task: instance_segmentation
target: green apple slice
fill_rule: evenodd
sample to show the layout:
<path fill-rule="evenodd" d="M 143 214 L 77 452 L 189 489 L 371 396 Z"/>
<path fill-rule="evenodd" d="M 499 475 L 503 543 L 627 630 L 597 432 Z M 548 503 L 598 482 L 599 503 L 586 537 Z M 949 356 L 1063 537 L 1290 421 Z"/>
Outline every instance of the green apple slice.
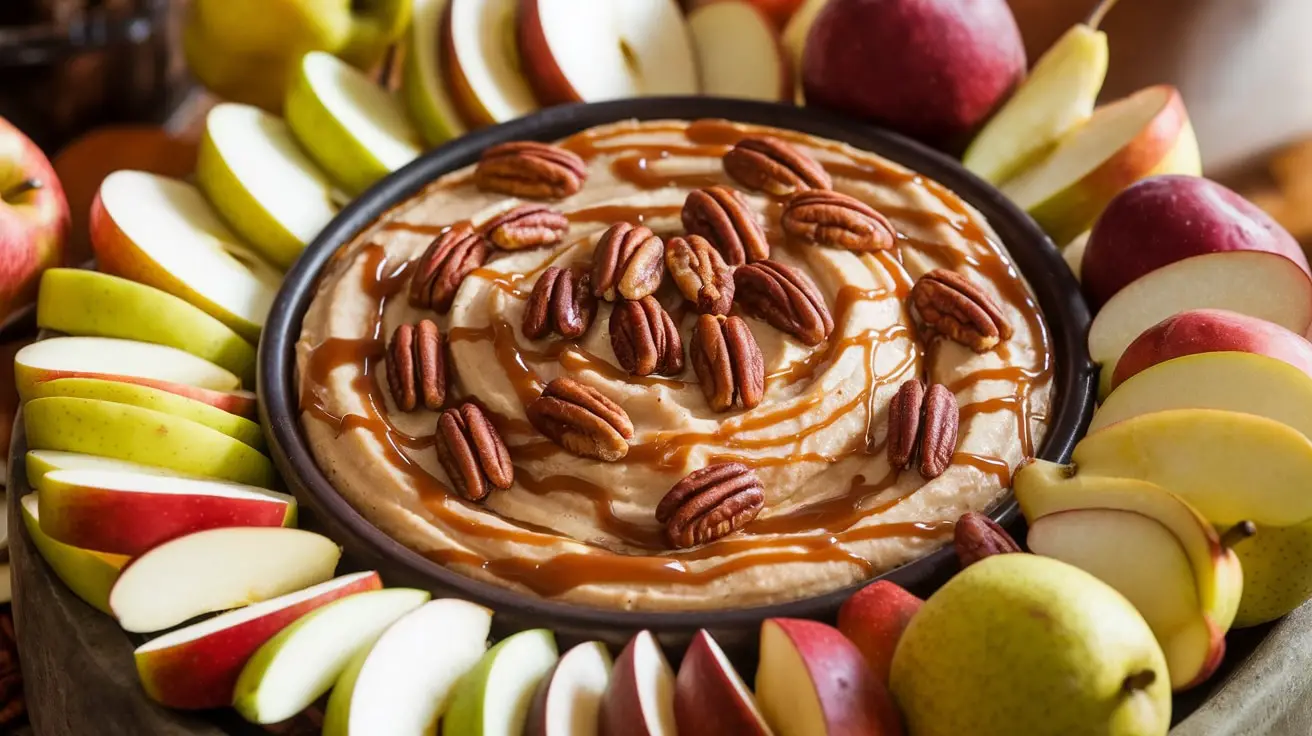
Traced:
<path fill-rule="evenodd" d="M 332 688 L 323 724 L 323 736 L 354 736 L 380 734 L 434 734 L 441 716 L 459 679 L 475 666 L 484 653 L 491 622 L 491 611 L 475 604 L 455 599 L 441 599 L 427 603 L 405 615 L 389 627 L 372 646 L 355 657 Z"/>
<path fill-rule="evenodd" d="M 40 530 L 38 496 L 33 493 L 22 497 L 21 503 L 24 526 L 37 551 L 64 584 L 76 595 L 91 606 L 104 613 L 111 614 L 108 602 L 109 594 L 121 570 L 129 561 L 128 556 L 100 553 L 82 549 L 56 541 Z"/>
<path fill-rule="evenodd" d="M 90 216 L 91 241 L 101 270 L 155 287 L 188 301 L 252 341 L 256 340 L 281 282 L 282 275 L 243 243 L 228 228 L 196 187 L 174 179 L 136 171 L 120 171 L 110 174 L 101 185 Z"/>
<path fill-rule="evenodd" d="M 101 472 L 119 472 L 145 474 L 153 474 L 167 477 L 190 478 L 199 477 L 148 465 L 81 453 L 53 450 L 29 450 L 25 455 L 25 466 L 28 483 L 33 487 L 38 487 L 46 475 L 57 470 L 89 470 Z"/>
<path fill-rule="evenodd" d="M 201 188 L 228 224 L 276 265 L 286 268 L 292 264 L 304 248 L 335 215 L 338 208 L 333 204 L 333 185 L 300 148 L 287 125 L 280 119 L 252 106 L 224 103 L 212 108 L 207 117 L 198 155 L 196 178 Z"/>
<path fill-rule="evenodd" d="M 256 348 L 223 323 L 182 299 L 150 286 L 96 271 L 58 268 L 43 273 L 37 304 L 37 322 L 40 327 L 73 335 L 119 338 L 165 345 L 185 351 L 237 374 L 245 385 L 254 385 Z"/>
<path fill-rule="evenodd" d="M 439 42 L 442 22 L 449 0 L 414 0 L 413 19 L 403 70 L 401 95 L 411 116 L 430 145 L 438 145 L 463 134 L 467 131 L 448 89 Z"/>
<path fill-rule="evenodd" d="M 1090 116 L 1106 75 L 1109 54 L 1106 33 L 1079 23 L 1064 34 L 1036 63 L 1025 81 L 1007 102 L 989 121 L 975 138 L 963 156 L 963 163 L 967 169 L 993 184 L 1001 184 L 1034 163 L 1052 148 L 1058 140 Z"/>
<path fill-rule="evenodd" d="M 153 387 L 113 380 L 74 377 L 58 379 L 36 383 L 30 393 L 31 398 L 57 396 L 100 400 L 141 407 L 183 418 L 216 430 L 262 452 L 266 446 L 260 425 L 246 418 L 217 408 L 212 405 Z"/>
<path fill-rule="evenodd" d="M 377 181 L 415 159 L 421 152 L 418 133 L 406 118 L 403 107 L 394 97 L 359 71 L 327 53 L 312 52 L 303 57 L 289 88 L 285 111 L 288 126 L 309 155 L 337 182 L 352 194 L 359 194 Z"/>
<path fill-rule="evenodd" d="M 431 595 L 426 591 L 404 588 L 396 588 L 356 594 L 330 604 L 298 620 L 261 646 L 243 668 L 236 684 L 233 705 L 247 721 L 262 724 L 276 723 L 291 718 L 328 691 L 352 659 L 369 646 L 396 620 L 427 602 Z"/>
<path fill-rule="evenodd" d="M 140 407 L 85 398 L 47 397 L 28 401 L 23 412 L 29 448 L 79 452 L 165 468 L 188 474 L 215 478 L 267 488 L 273 487 L 279 480 L 270 459 L 249 446 L 218 431 L 187 419 Z"/>
<path fill-rule="evenodd" d="M 518 736 L 523 732 L 527 715 L 536 687 L 559 658 L 553 634 L 547 629 L 535 629 L 517 633 L 503 640 L 489 650 L 475 668 L 462 678 L 453 695 L 450 706 L 443 720 L 442 736 Z"/>

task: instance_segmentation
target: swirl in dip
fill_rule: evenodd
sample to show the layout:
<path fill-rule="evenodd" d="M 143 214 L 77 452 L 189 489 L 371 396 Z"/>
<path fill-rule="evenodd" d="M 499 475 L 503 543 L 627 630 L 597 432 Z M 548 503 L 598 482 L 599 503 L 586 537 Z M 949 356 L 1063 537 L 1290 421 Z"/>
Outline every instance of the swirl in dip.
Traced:
<path fill-rule="evenodd" d="M 570 230 L 558 248 L 497 253 L 463 282 L 449 314 L 439 316 L 412 307 L 405 296 L 412 262 L 445 227 L 464 221 L 480 223 L 520 201 L 475 188 L 469 167 L 443 177 L 376 223 L 336 255 L 306 316 L 297 349 L 303 418 L 315 458 L 339 492 L 368 519 L 400 542 L 463 574 L 532 594 L 594 606 L 644 610 L 682 610 L 745 607 L 811 596 L 853 584 L 922 556 L 950 541 L 954 522 L 963 512 L 988 508 L 1006 492 L 1012 471 L 1041 441 L 1051 393 L 1051 359 L 1046 329 L 1029 292 L 983 217 L 942 186 L 870 153 L 800 133 L 717 121 L 657 121 L 593 127 L 560 143 L 589 163 L 589 178 L 580 193 L 550 204 L 569 215 Z M 711 412 L 689 364 L 677 377 L 633 377 L 620 367 L 610 347 L 606 301 L 583 338 L 528 340 L 520 329 L 526 298 L 539 274 L 550 265 L 587 265 L 597 236 L 615 221 L 644 224 L 666 238 L 683 233 L 679 212 L 689 190 L 715 184 L 741 188 L 723 173 L 720 156 L 747 134 L 768 134 L 790 142 L 822 163 L 839 191 L 865 201 L 886 215 L 900 233 L 895 249 L 871 254 L 789 243 L 779 228 L 780 200 L 760 193 L 742 192 L 766 229 L 774 259 L 799 267 L 814 279 L 834 316 L 835 330 L 825 342 L 809 348 L 760 320 L 747 319 L 764 356 L 767 380 L 764 401 L 751 411 Z M 448 342 L 448 364 L 456 399 L 473 399 L 486 409 L 507 443 L 515 468 L 515 485 L 475 505 L 452 492 L 434 451 L 435 411 L 398 412 L 385 385 L 384 343 L 397 324 L 435 318 Z M 691 550 L 669 550 L 653 511 L 669 488 L 693 470 L 729 459 L 754 467 L 765 489 L 766 507 L 744 530 Z M 549 381 L 564 374 L 586 383 L 623 405 L 637 428 L 626 458 L 610 464 L 572 456 L 542 436 L 526 421 L 524 408 Z M 950 469 L 932 480 L 890 467 L 886 447 L 888 402 L 902 381 L 918 376 L 949 387 L 961 406 L 959 443 Z M 995 299 L 1015 333 L 992 352 L 977 354 L 952 341 L 917 331 L 906 298 L 916 277 L 940 266 L 966 275 Z M 695 315 L 667 278 L 657 295 L 683 331 L 685 350 Z"/>

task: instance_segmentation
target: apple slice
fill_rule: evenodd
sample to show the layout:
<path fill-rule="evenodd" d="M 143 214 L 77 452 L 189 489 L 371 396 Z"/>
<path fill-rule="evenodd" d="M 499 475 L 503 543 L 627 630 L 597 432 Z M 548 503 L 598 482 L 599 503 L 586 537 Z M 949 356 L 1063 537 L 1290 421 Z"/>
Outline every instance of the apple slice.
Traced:
<path fill-rule="evenodd" d="M 255 107 L 233 103 L 220 103 L 207 114 L 197 162 L 196 179 L 202 190 L 227 223 L 275 265 L 286 268 L 292 264 L 304 248 L 335 215 L 338 208 L 333 204 L 333 185 L 301 149 L 284 121 Z"/>
<path fill-rule="evenodd" d="M 391 94 L 361 72 L 328 53 L 314 51 L 302 57 L 290 86 L 284 111 L 288 126 L 314 161 L 351 194 L 359 194 L 377 181 L 418 157 L 421 152 L 418 133 L 406 118 L 404 108 Z"/>
<path fill-rule="evenodd" d="M 226 527 L 290 526 L 295 523 L 297 505 L 292 496 L 251 486 L 212 480 L 170 478 L 158 475 L 84 470 L 58 470 L 45 475 L 38 487 L 43 531 L 53 538 L 64 543 L 101 552 L 135 556 L 172 539 L 206 529 Z"/>
<path fill-rule="evenodd" d="M 674 711 L 678 734 L 682 736 L 718 736 L 722 734 L 740 734 L 744 736 L 765 736 L 772 733 L 751 692 L 715 640 L 703 629 L 695 635 L 683 658 L 676 678 L 674 698 Z"/>
<path fill-rule="evenodd" d="M 197 477 L 142 464 L 80 453 L 51 450 L 29 450 L 25 456 L 27 482 L 33 487 L 38 487 L 46 475 L 56 470 L 88 470 L 100 472 L 119 472 L 152 474 L 177 478 Z"/>
<path fill-rule="evenodd" d="M 1113 391 L 1095 413 L 1088 431 L 1092 433 L 1120 421 L 1159 411 L 1194 408 L 1241 412 L 1269 418 L 1284 423 L 1312 440 L 1312 377 L 1285 362 L 1268 356 L 1241 352 L 1210 352 L 1185 356 L 1157 364 L 1135 375 Z"/>
<path fill-rule="evenodd" d="M 263 451 L 266 445 L 261 427 L 251 420 L 200 401 L 165 390 L 135 383 L 95 378 L 60 378 L 36 383 L 32 388 L 30 398 L 53 397 L 68 397 L 100 400 L 145 408 L 190 420 L 216 430 L 258 450 Z"/>
<path fill-rule="evenodd" d="M 323 725 L 323 736 L 350 736 L 354 734 L 434 734 L 441 716 L 458 681 L 477 664 L 484 652 L 491 621 L 491 610 L 455 598 L 428 602 L 402 617 L 389 627 L 370 648 L 355 657 L 334 686 L 328 702 Z"/>
<path fill-rule="evenodd" d="M 279 480 L 274 468 L 267 457 L 245 444 L 211 428 L 176 416 L 128 405 L 90 399 L 62 397 L 46 397 L 29 401 L 23 411 L 28 445 L 32 449 L 77 452 L 161 467 L 190 475 L 210 477 L 269 488 Z"/>
<path fill-rule="evenodd" d="M 1081 280 L 1081 263 L 1092 231 L 1085 231 L 1060 250 L 1064 261 L 1077 280 Z"/>
<path fill-rule="evenodd" d="M 1014 493 L 1027 520 L 1032 523 L 1050 514 L 1082 509 L 1108 509 L 1135 513 L 1153 519 L 1171 531 L 1184 549 L 1192 567 L 1203 612 L 1223 630 L 1228 628 L 1233 620 L 1246 584 L 1246 572 L 1235 552 L 1224 545 L 1212 524 L 1183 499 L 1155 484 L 1140 480 L 1091 475 L 1080 472 L 1072 472 L 1070 466 L 1037 460 L 1018 469 L 1013 480 Z M 1244 543 L 1239 549 L 1259 541 L 1255 539 Z"/>
<path fill-rule="evenodd" d="M 520 632 L 508 637 L 489 649 L 477 665 L 461 679 L 452 694 L 449 707 L 442 719 L 443 736 L 464 736 L 469 733 L 484 736 L 521 736 L 535 689 L 558 660 L 555 638 L 549 629 L 535 629 Z"/>
<path fill-rule="evenodd" d="M 562 655 L 538 686 L 526 716 L 524 736 L 597 736 L 600 704 L 610 680 L 612 660 L 604 644 L 594 641 L 577 645 Z"/>
<path fill-rule="evenodd" d="M 527 115 L 538 107 L 523 73 L 519 59 L 506 41 L 513 36 L 518 0 L 447 0 L 441 27 L 441 56 L 454 102 L 462 118 L 473 128 L 504 122 Z M 571 13 L 576 27 L 581 27 L 586 19 L 611 6 L 607 4 L 580 14 L 575 7 Z M 588 38 L 589 44 L 600 44 L 603 37 Z M 526 64 L 531 65 L 541 62 L 525 56 Z M 525 6 L 524 14 L 531 12 Z M 576 40 L 587 36 L 579 35 Z"/>
<path fill-rule="evenodd" d="M 361 592 L 330 603 L 298 619 L 263 644 L 246 663 L 236 681 L 232 704 L 241 715 L 252 723 L 266 724 L 278 723 L 293 717 L 329 691 L 351 660 L 371 645 L 395 621 L 427 602 L 431 595 L 426 591 L 406 588 Z"/>
<path fill-rule="evenodd" d="M 20 501 L 24 526 L 37 551 L 64 584 L 76 595 L 92 607 L 104 613 L 112 615 L 108 602 L 110 592 L 122 568 L 127 565 L 129 558 L 125 556 L 99 553 L 70 546 L 52 539 L 41 530 L 37 493 L 25 495 Z"/>
<path fill-rule="evenodd" d="M 650 95 L 689 95 L 699 93 L 696 58 L 687 26 L 677 5 L 667 0 L 630 0 L 594 4 L 583 14 L 574 0 L 521 0 L 517 31 L 520 55 L 538 101 L 545 105 L 595 101 Z M 732 37 L 754 32 L 735 27 Z M 456 6 L 467 0 L 453 0 Z"/>
<path fill-rule="evenodd" d="M 1107 72 L 1109 56 L 1107 37 L 1103 31 L 1082 23 L 1072 27 L 1045 52 L 1034 65 L 1027 78 L 973 140 L 963 156 L 963 166 L 995 186 L 1004 182 L 1033 165 L 1053 148 L 1059 140 L 1090 117 Z"/>
<path fill-rule="evenodd" d="M 882 580 L 869 584 L 854 594 L 840 607 L 837 623 L 838 630 L 856 645 L 874 674 L 882 682 L 887 684 L 894 652 L 904 630 L 923 604 L 922 600 L 894 583 Z"/>
<path fill-rule="evenodd" d="M 602 698 L 599 713 L 599 736 L 676 736 L 677 730 L 673 706 L 675 685 L 675 676 L 658 643 L 649 630 L 642 630 L 630 641 L 615 662 L 610 681 Z"/>
<path fill-rule="evenodd" d="M 1084 123 L 1068 133 L 1044 159 L 1004 183 L 1001 190 L 1031 215 L 1058 242 L 1067 242 L 1090 227 L 1110 200 L 1128 185 L 1151 174 L 1170 173 L 1200 174 L 1201 167 L 1196 139 L 1183 102 L 1177 90 L 1168 86 L 1153 86 L 1097 109 Z"/>
<path fill-rule="evenodd" d="M 1213 674 L 1223 658 L 1225 648 L 1224 631 L 1202 612 L 1194 576 L 1186 555 L 1178 540 L 1166 527 L 1151 518 L 1133 512 L 1107 509 L 1080 509 L 1054 513 L 1035 520 L 1030 527 L 1026 541 L 1034 553 L 1058 559 L 1089 572 L 1120 592 L 1139 610 L 1161 645 L 1174 691 L 1181 691 L 1200 684 Z"/>
<path fill-rule="evenodd" d="M 244 665 L 263 644 L 305 615 L 326 605 L 353 595 L 381 589 L 382 584 L 377 572 L 367 571 L 347 575 L 217 616 L 162 635 L 137 648 L 133 654 L 143 689 L 149 697 L 165 706 L 182 709 L 204 709 L 228 706 L 233 702 L 235 686 Z"/>
<path fill-rule="evenodd" d="M 768 723 L 779 736 L 805 736 L 834 733 L 889 734 L 903 733 L 900 716 L 886 687 L 875 678 L 858 649 L 836 629 L 818 622 L 796 619 L 775 618 L 764 621 L 761 632 L 760 661 L 756 677 L 757 699 Z"/>
<path fill-rule="evenodd" d="M 403 67 L 401 94 L 407 109 L 428 144 L 437 145 L 464 134 L 467 129 L 460 117 L 456 104 L 448 90 L 443 55 L 439 49 L 443 20 L 449 0 L 414 0 L 413 15 Z"/>
<path fill-rule="evenodd" d="M 1261 251 L 1227 251 L 1206 254 L 1183 259 L 1144 275 L 1115 294 L 1096 315 L 1089 330 L 1088 347 L 1091 358 L 1103 368 L 1100 383 L 1104 397 L 1109 389 L 1114 367 L 1129 345 L 1141 334 L 1163 320 L 1183 311 L 1202 308 L 1226 309 L 1273 322 L 1299 334 L 1305 334 L 1312 319 L 1312 281 L 1300 267 L 1283 256 Z"/>
<path fill-rule="evenodd" d="M 791 65 L 787 61 L 779 38 L 770 21 L 758 7 L 746 0 L 722 0 L 698 7 L 688 14 L 687 22 L 697 57 L 701 93 L 714 96 L 751 98 L 769 101 L 792 101 L 794 91 Z"/>
<path fill-rule="evenodd" d="M 330 579 L 341 551 L 328 537 L 299 529 L 280 527 L 231 527 L 201 531 L 166 542 L 137 557 L 122 572 L 110 593 L 109 605 L 120 626 L 132 633 L 148 633 L 170 628 L 202 614 L 231 609 L 266 600 Z"/>
<path fill-rule="evenodd" d="M 251 341 L 257 340 L 281 280 L 281 274 L 238 240 L 221 221 L 196 187 L 180 181 L 138 171 L 117 171 L 104 179 L 91 210 L 90 227 L 92 244 L 101 270 L 161 289 L 195 305 Z"/>
<path fill-rule="evenodd" d="M 1111 425 L 1085 437 L 1076 446 L 1071 460 L 1080 473 L 1147 480 L 1181 496 L 1214 524 L 1228 526 L 1247 519 L 1262 525 L 1288 526 L 1312 519 L 1312 443 L 1296 430 L 1270 419 L 1241 413 L 1206 409 L 1177 409 L 1140 416 Z"/>
<path fill-rule="evenodd" d="M 816 18 L 829 0 L 805 0 L 791 16 L 784 28 L 781 39 L 791 66 L 794 80 L 800 77 L 801 63 L 807 38 Z M 803 104 L 802 93 L 799 84 L 795 100 L 799 104 Z"/>
<path fill-rule="evenodd" d="M 104 273 L 86 270 L 58 268 L 49 270 L 43 275 L 37 303 L 37 322 L 39 327 L 73 335 L 119 338 L 169 346 L 189 353 L 232 372 L 246 385 L 254 385 L 256 348 L 221 322 L 185 301 L 158 289 Z"/>

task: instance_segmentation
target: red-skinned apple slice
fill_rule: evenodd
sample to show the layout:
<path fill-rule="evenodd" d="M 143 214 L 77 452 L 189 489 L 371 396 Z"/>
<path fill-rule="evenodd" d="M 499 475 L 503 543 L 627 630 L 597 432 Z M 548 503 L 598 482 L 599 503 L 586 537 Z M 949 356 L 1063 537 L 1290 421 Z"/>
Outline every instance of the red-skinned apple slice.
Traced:
<path fill-rule="evenodd" d="M 760 662 L 756 677 L 756 696 L 768 723 L 779 736 L 809 736 L 813 734 L 854 733 L 890 736 L 903 733 L 901 719 L 889 691 L 877 680 L 857 648 L 835 628 L 814 621 L 777 618 L 764 621 L 761 633 Z"/>
<path fill-rule="evenodd" d="M 585 642 L 572 648 L 561 657 L 538 686 L 526 718 L 524 736 L 595 736 L 598 732 L 598 719 L 601 700 L 610 680 L 612 660 L 604 644 L 600 642 Z"/>
<path fill-rule="evenodd" d="M 296 504 L 292 496 L 247 485 L 211 480 L 173 478 L 150 474 L 65 470 L 48 473 L 38 486 L 43 531 L 62 543 L 101 552 L 137 556 L 162 543 L 194 532 L 222 527 L 289 526 L 295 522 Z"/>
<path fill-rule="evenodd" d="M 23 524 L 39 554 L 70 590 L 89 605 L 102 612 L 112 615 L 108 602 L 109 594 L 119 573 L 129 560 L 126 556 L 104 554 L 69 546 L 52 539 L 40 529 L 39 502 L 35 493 L 20 498 Z"/>
<path fill-rule="evenodd" d="M 679 736 L 718 736 L 722 734 L 733 734 L 765 736 L 771 732 L 751 692 L 714 639 L 704 630 L 700 630 L 694 637 L 681 663 L 676 679 L 674 701 L 674 710 Z"/>
<path fill-rule="evenodd" d="M 714 96 L 751 98 L 772 101 L 791 101 L 794 93 L 791 68 L 786 59 L 778 34 L 762 11 L 747 0 L 719 0 L 698 7 L 689 13 L 687 23 L 697 55 L 701 93 Z"/>
<path fill-rule="evenodd" d="M 518 27 L 518 45 L 524 68 L 539 102 L 545 105 L 595 101 L 649 95 L 687 95 L 699 92 L 694 51 L 685 21 L 676 4 L 667 0 L 628 0 L 593 4 L 583 13 L 575 0 L 521 0 Z"/>
<path fill-rule="evenodd" d="M 904 630 L 923 603 L 921 599 L 889 581 L 876 581 L 851 596 L 839 610 L 837 628 L 857 646 L 880 681 L 887 684 L 894 652 Z"/>
<path fill-rule="evenodd" d="M 264 643 L 310 611 L 352 594 L 381 589 L 381 580 L 375 571 L 347 575 L 211 618 L 158 637 L 137 648 L 134 655 L 137 669 L 144 691 L 154 700 L 169 707 L 184 709 L 204 709 L 228 706 L 233 702 L 234 687 L 245 663 Z"/>
<path fill-rule="evenodd" d="M 231 609 L 266 600 L 330 579 L 341 552 L 331 539 L 311 532 L 284 527 L 237 527 L 201 531 L 161 544 L 132 561 L 122 572 L 109 595 L 109 605 L 120 625 L 129 632 L 147 633 L 169 628 L 202 614 Z"/>
<path fill-rule="evenodd" d="M 202 402 L 231 413 L 250 418 L 256 415 L 257 400 L 252 392 L 238 391 L 239 379 L 231 372 L 181 350 L 167 346 L 114 338 L 88 337 L 57 337 L 33 343 L 21 349 L 15 357 L 15 382 L 21 397 L 25 400 L 37 397 L 36 384 L 62 378 L 95 378 L 133 383 L 162 390 Z"/>
<path fill-rule="evenodd" d="M 599 736 L 676 736 L 677 732 L 673 705 L 675 685 L 675 677 L 657 641 L 650 631 L 643 630 L 633 638 L 616 659 L 609 684 L 602 698 L 599 717 Z"/>
<path fill-rule="evenodd" d="M 517 0 L 448 0 L 441 26 L 441 54 L 453 100 L 466 124 L 475 127 L 505 122 L 531 113 L 538 107 L 518 59 L 506 41 L 513 36 Z M 575 8 L 576 19 L 592 16 L 593 11 L 579 13 Z"/>
<path fill-rule="evenodd" d="M 1228 251 L 1205 254 L 1180 260 L 1144 275 L 1116 293 L 1097 314 L 1090 328 L 1088 345 L 1091 358 L 1102 366 L 1101 395 L 1108 394 L 1114 367 L 1131 343 L 1149 328 L 1167 318 L 1184 311 L 1203 308 L 1225 309 L 1272 322 L 1299 334 L 1305 334 L 1312 319 L 1312 281 L 1299 265 L 1280 255 L 1259 251 Z"/>

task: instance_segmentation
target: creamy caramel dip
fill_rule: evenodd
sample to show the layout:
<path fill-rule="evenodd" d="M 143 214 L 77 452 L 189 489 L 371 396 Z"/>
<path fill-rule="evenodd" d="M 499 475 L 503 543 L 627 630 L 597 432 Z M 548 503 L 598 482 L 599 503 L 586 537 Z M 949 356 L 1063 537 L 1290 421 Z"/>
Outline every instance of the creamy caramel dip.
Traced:
<path fill-rule="evenodd" d="M 921 557 L 950 541 L 954 521 L 965 511 L 986 509 L 1005 493 L 1013 470 L 1042 440 L 1052 389 L 1048 335 L 1031 294 L 983 217 L 942 186 L 868 152 L 795 132 L 715 121 L 656 121 L 595 127 L 560 142 L 589 164 L 588 182 L 579 193 L 551 204 L 569 216 L 570 228 L 560 247 L 497 254 L 463 281 L 448 315 L 413 308 L 405 297 L 412 262 L 443 229 L 466 220 L 478 224 L 521 201 L 475 188 L 469 167 L 443 177 L 369 228 L 334 258 L 304 321 L 297 353 L 304 423 L 317 461 L 340 493 L 371 522 L 404 544 L 463 574 L 539 596 L 601 607 L 643 610 L 700 610 L 752 606 L 812 596 L 855 583 Z M 765 400 L 749 411 L 711 412 L 690 365 L 676 377 L 633 377 L 620 367 L 610 347 L 606 301 L 583 338 L 528 340 L 520 330 L 526 299 L 538 275 L 549 266 L 586 265 L 599 234 L 617 220 L 646 225 L 665 238 L 683 233 L 679 212 L 690 190 L 716 184 L 740 188 L 723 173 L 720 156 L 747 134 L 767 134 L 789 141 L 823 164 L 838 191 L 867 202 L 888 217 L 898 232 L 897 248 L 872 254 L 790 243 L 779 228 L 780 199 L 744 191 L 771 241 L 771 258 L 801 268 L 816 282 L 834 317 L 835 329 L 823 343 L 809 348 L 760 320 L 747 319 L 766 362 Z M 435 411 L 398 412 L 391 399 L 383 366 L 385 341 L 397 325 L 435 318 L 448 342 L 448 364 L 456 397 L 477 400 L 503 435 L 515 467 L 515 484 L 475 505 L 452 492 L 434 451 Z M 766 507 L 744 530 L 691 550 L 669 550 L 653 511 L 666 492 L 691 471 L 729 459 L 754 467 L 765 489 Z M 546 439 L 526 421 L 524 408 L 549 381 L 564 374 L 586 383 L 625 407 L 636 429 L 627 456 L 613 464 L 575 457 Z M 914 469 L 894 471 L 885 451 L 888 401 L 903 381 L 917 376 L 948 386 L 961 406 L 959 443 L 949 470 L 927 482 Z M 980 355 L 952 341 L 917 332 L 906 298 L 915 278 L 936 267 L 964 273 L 995 299 L 1015 333 L 997 348 Z M 668 281 L 656 295 L 683 331 L 685 350 L 695 313 Z"/>

